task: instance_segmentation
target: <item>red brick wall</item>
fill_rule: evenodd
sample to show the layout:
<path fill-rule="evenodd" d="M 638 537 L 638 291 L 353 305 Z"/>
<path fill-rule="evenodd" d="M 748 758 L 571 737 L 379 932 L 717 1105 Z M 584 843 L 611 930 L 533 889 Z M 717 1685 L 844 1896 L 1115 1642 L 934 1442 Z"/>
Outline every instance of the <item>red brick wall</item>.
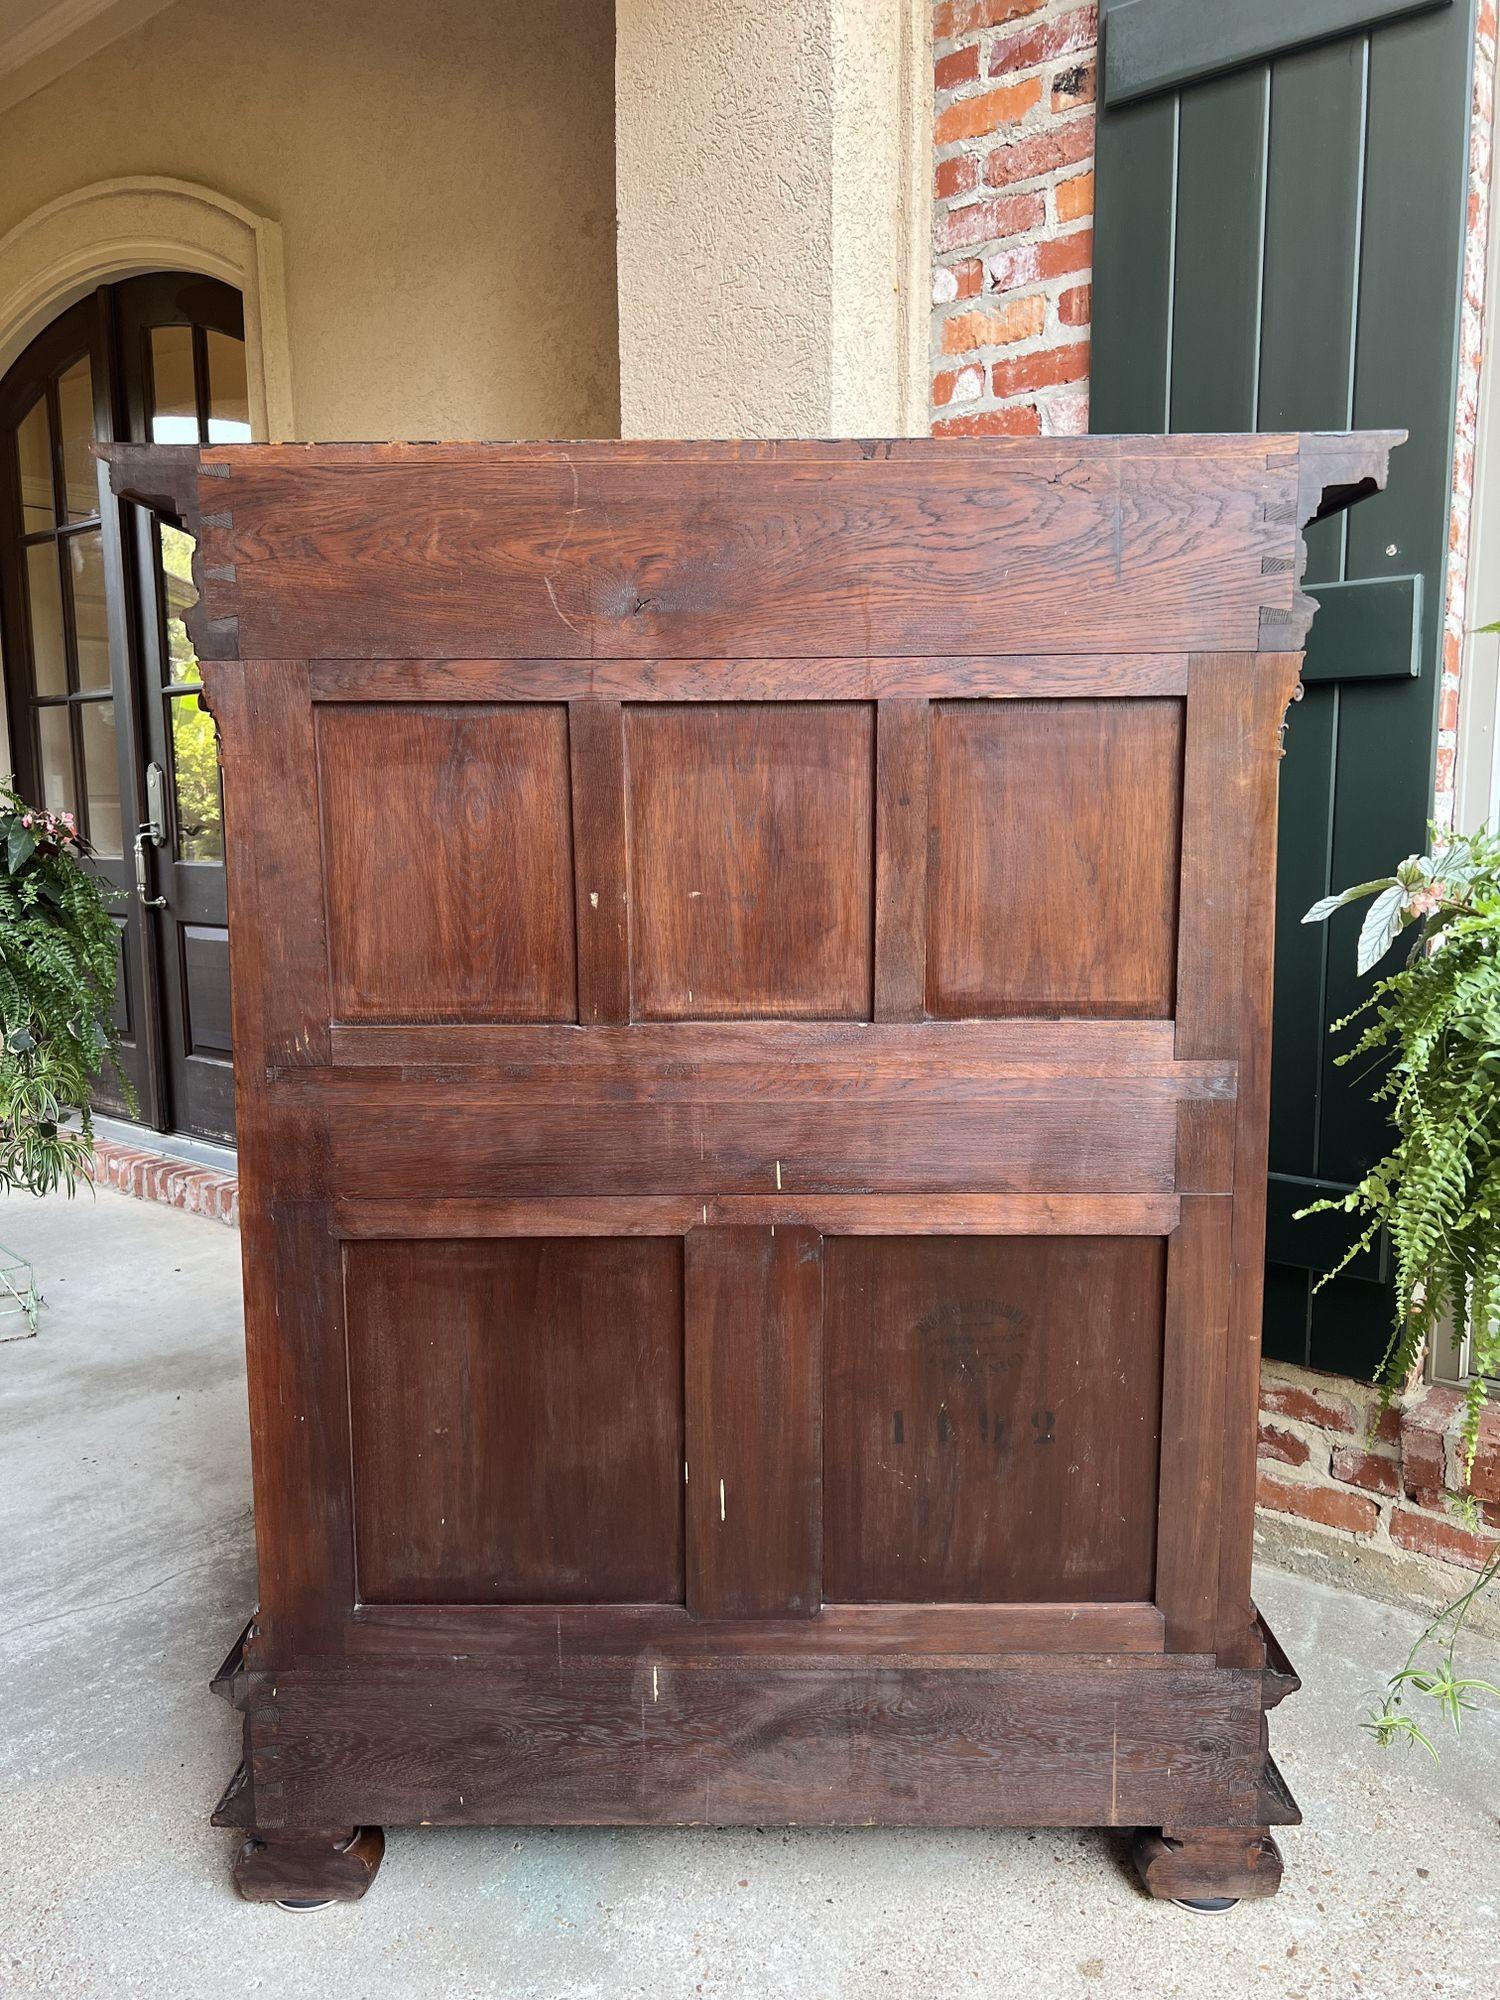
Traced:
<path fill-rule="evenodd" d="M 1094 8 L 1077 0 L 943 0 L 934 10 L 934 226 L 933 427 L 935 434 L 1076 434 L 1087 429 L 1093 189 Z"/>
<path fill-rule="evenodd" d="M 1455 1497 L 1463 1483 L 1459 1432 L 1463 1398 L 1442 1386 L 1420 1386 L 1383 1413 L 1374 1389 L 1339 1377 L 1269 1363 L 1263 1368 L 1258 1499 L 1264 1509 L 1335 1530 L 1392 1555 L 1408 1550 L 1476 1570 L 1500 1544 L 1500 1406 L 1484 1419 L 1466 1506 Z"/>
<path fill-rule="evenodd" d="M 237 1176 L 96 1136 L 93 1143 L 93 1178 L 97 1183 L 140 1198 L 153 1200 L 238 1226 Z"/>

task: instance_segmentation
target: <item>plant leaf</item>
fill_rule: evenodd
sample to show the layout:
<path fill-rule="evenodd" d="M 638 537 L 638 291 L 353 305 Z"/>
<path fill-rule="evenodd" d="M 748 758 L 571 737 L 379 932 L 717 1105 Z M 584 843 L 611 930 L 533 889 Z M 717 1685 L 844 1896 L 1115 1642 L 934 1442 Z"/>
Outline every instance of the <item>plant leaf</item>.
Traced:
<path fill-rule="evenodd" d="M 1381 892 L 1370 906 L 1359 935 L 1357 954 L 1357 970 L 1362 975 L 1370 971 L 1382 958 L 1404 926 L 1402 911 L 1406 893 L 1401 884 L 1396 883 Z"/>
<path fill-rule="evenodd" d="M 1321 898 L 1309 909 L 1301 920 L 1305 924 L 1324 920 L 1337 909 L 1371 894 L 1397 886 L 1396 877 L 1387 877 L 1354 886 L 1338 894 Z"/>
<path fill-rule="evenodd" d="M 34 831 L 17 821 L 10 826 L 7 844 L 7 863 L 10 873 L 14 875 L 30 857 L 38 845 Z"/>

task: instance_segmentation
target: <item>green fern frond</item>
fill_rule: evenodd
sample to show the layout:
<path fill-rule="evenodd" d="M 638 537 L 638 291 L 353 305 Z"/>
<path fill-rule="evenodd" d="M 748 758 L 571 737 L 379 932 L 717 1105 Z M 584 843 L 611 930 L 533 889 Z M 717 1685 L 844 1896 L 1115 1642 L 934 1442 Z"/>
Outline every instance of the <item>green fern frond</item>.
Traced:
<path fill-rule="evenodd" d="M 0 787 L 0 1188 L 42 1193 L 63 1184 L 71 1193 L 91 1160 L 89 1097 L 103 1064 L 112 1065 L 130 1103 L 134 1096 L 117 1065 L 118 1037 L 110 1023 L 118 954 L 118 929 L 108 907 L 114 893 L 84 866 L 85 850 L 68 817 L 29 807 L 8 787 Z"/>

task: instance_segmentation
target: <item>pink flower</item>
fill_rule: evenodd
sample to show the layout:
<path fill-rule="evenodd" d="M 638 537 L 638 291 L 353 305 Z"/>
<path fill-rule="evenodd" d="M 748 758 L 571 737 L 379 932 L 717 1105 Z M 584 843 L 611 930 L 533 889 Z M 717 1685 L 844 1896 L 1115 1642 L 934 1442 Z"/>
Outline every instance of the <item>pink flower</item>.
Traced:
<path fill-rule="evenodd" d="M 1441 907 L 1442 899 L 1440 891 L 1433 886 L 1418 891 L 1407 898 L 1405 906 L 1407 912 L 1413 916 L 1423 916 L 1433 913 Z"/>

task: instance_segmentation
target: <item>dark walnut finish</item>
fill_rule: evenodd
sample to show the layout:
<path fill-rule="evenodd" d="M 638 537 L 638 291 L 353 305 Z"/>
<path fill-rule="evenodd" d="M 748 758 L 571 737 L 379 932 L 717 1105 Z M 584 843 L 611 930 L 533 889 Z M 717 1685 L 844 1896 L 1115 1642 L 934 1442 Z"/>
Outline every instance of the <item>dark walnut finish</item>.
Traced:
<path fill-rule="evenodd" d="M 176 514 L 198 535 L 196 639 L 220 736 L 230 843 L 241 1181 L 261 1605 L 216 1684 L 244 1712 L 245 1762 L 218 1815 L 242 1833 L 241 1889 L 291 1901 L 359 1895 L 375 1871 L 382 1823 L 1020 1823 L 1133 1827 L 1146 1888 L 1184 1898 L 1270 1893 L 1280 1872 L 1270 1828 L 1298 1817 L 1267 1751 L 1265 1711 L 1296 1683 L 1249 1600 L 1277 758 L 1311 604 L 1299 591 L 1302 524 L 1377 487 L 1393 437 L 1380 435 L 793 445 L 367 446 L 111 450 L 117 488 Z"/>

